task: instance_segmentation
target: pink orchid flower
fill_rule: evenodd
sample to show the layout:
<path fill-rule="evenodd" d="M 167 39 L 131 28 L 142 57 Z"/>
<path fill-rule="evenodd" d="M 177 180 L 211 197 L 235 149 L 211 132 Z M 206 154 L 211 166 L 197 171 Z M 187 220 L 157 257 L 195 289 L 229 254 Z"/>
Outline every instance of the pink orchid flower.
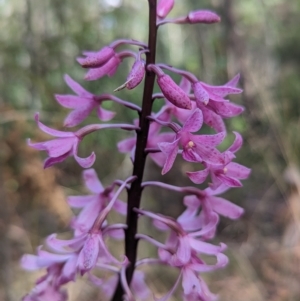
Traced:
<path fill-rule="evenodd" d="M 87 91 L 69 76 L 65 74 L 64 78 L 69 87 L 78 95 L 61 95 L 57 94 L 55 97 L 59 104 L 67 108 L 73 109 L 66 118 L 63 124 L 68 127 L 72 127 L 77 125 L 87 118 L 93 109 L 97 108 L 97 113 L 100 120 L 104 121 L 108 121 L 112 119 L 115 115 L 115 113 L 104 109 L 101 106 L 101 100 L 97 99 L 97 96 Z"/>
<path fill-rule="evenodd" d="M 95 153 L 93 152 L 86 158 L 82 158 L 77 155 L 78 151 L 79 144 L 85 136 L 93 132 L 101 129 L 112 128 L 121 128 L 127 130 L 133 130 L 138 128 L 134 125 L 124 124 L 94 124 L 88 125 L 75 132 L 66 132 L 52 129 L 46 126 L 39 121 L 39 115 L 37 112 L 35 115 L 35 120 L 42 131 L 57 138 L 49 141 L 36 143 L 31 143 L 30 139 L 28 140 L 28 144 L 35 149 L 39 150 L 43 150 L 47 152 L 49 157 L 45 160 L 44 164 L 44 168 L 47 168 L 57 163 L 64 161 L 68 156 L 73 156 L 80 166 L 84 168 L 88 168 L 92 166 L 95 160 Z"/>
<path fill-rule="evenodd" d="M 65 290 L 61 290 L 60 286 L 62 286 L 56 281 L 57 275 L 57 271 L 58 271 L 55 267 L 47 270 L 47 274 L 38 279 L 35 286 L 30 293 L 23 297 L 22 300 L 23 301 L 66 301 L 68 297 L 67 293 Z"/>
<path fill-rule="evenodd" d="M 108 201 L 112 198 L 114 194 L 111 187 L 104 189 L 94 169 L 83 170 L 83 178 L 87 189 L 93 193 L 92 195 L 82 196 L 72 196 L 68 197 L 67 201 L 69 205 L 73 208 L 80 208 L 82 209 L 76 218 L 72 222 L 72 226 L 75 231 L 74 235 L 78 236 L 89 231 L 91 228 L 100 212 L 104 209 Z M 113 209 L 119 213 L 125 216 L 127 207 L 125 203 L 117 199 L 113 205 Z"/>
<path fill-rule="evenodd" d="M 79 143 L 85 135 L 85 131 L 69 132 L 65 132 L 52 129 L 46 126 L 39 121 L 39 114 L 35 113 L 35 119 L 39 128 L 44 132 L 50 135 L 57 137 L 57 139 L 52 140 L 44 142 L 36 143 L 31 143 L 30 139 L 28 140 L 28 144 L 35 149 L 40 150 L 45 150 L 48 154 L 49 158 L 46 159 L 44 163 L 44 168 L 47 168 L 57 163 L 64 161 L 68 156 L 73 156 L 80 166 L 87 168 L 92 166 L 95 160 L 95 153 L 93 152 L 89 157 L 85 158 L 81 158 L 77 155 Z"/>
<path fill-rule="evenodd" d="M 172 143 L 166 142 L 162 142 L 158 144 L 158 145 L 161 150 L 167 157 L 165 164 L 162 171 L 162 175 L 166 173 L 171 169 L 177 155 L 179 148 L 179 144 L 181 144 L 183 149 L 182 154 L 183 159 L 187 161 L 194 162 L 205 162 L 216 165 L 223 165 L 225 161 L 223 155 L 214 147 L 221 143 L 225 137 L 225 133 L 223 132 L 213 135 L 194 135 L 190 133 L 196 132 L 202 127 L 203 121 L 203 117 L 202 113 L 199 109 L 195 109 L 191 115 L 186 121 L 181 129 L 176 133 L 175 139 Z"/>
<path fill-rule="evenodd" d="M 199 231 L 199 224 L 208 224 L 212 217 L 212 213 L 220 215 L 234 220 L 240 218 L 243 213 L 244 213 L 244 209 L 237 205 L 229 201 L 224 198 L 217 196 L 220 194 L 228 190 L 230 188 L 224 185 L 220 185 L 218 189 L 212 190 L 211 188 L 207 188 L 203 191 L 199 190 L 198 194 L 189 195 L 184 197 L 184 205 L 188 208 L 178 217 L 177 221 L 185 231 Z M 210 233 L 209 231 L 203 236 L 206 238 L 211 238 L 215 235 L 215 227 Z"/>
<path fill-rule="evenodd" d="M 215 246 L 211 244 L 205 242 L 196 238 L 204 235 L 209 232 L 216 227 L 216 225 L 218 222 L 218 216 L 212 213 L 210 222 L 203 226 L 201 230 L 189 233 L 185 231 L 177 221 L 172 218 L 139 209 L 134 209 L 138 213 L 149 217 L 162 223 L 168 226 L 172 231 L 172 232 L 165 247 L 160 243 L 156 244 L 155 240 L 142 234 L 139 234 L 135 237 L 145 239 L 150 242 L 157 245 L 161 249 L 160 257 L 173 266 L 181 266 L 186 264 L 190 262 L 192 257 L 192 253 L 198 253 L 202 254 L 215 255 L 221 252 L 226 249 L 226 244 L 220 244 L 220 246 Z M 165 255 L 162 255 L 164 251 Z"/>
<path fill-rule="evenodd" d="M 242 138 L 240 134 L 234 131 L 235 139 L 232 145 L 226 150 L 224 154 L 227 157 L 226 162 L 223 166 L 218 166 L 205 163 L 206 169 L 194 172 L 187 172 L 187 174 L 192 181 L 197 184 L 203 183 L 209 174 L 211 175 L 212 183 L 210 186 L 213 189 L 217 189 L 222 183 L 229 187 L 241 187 L 242 183 L 238 180 L 243 179 L 247 179 L 251 171 L 252 170 L 240 164 L 230 161 L 234 156 L 233 154 L 239 150 L 242 145 Z"/>

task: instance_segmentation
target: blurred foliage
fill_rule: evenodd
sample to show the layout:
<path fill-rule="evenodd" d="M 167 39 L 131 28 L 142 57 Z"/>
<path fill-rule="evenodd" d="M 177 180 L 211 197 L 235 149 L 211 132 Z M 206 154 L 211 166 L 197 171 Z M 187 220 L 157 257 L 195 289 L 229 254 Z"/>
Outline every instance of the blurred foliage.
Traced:
<path fill-rule="evenodd" d="M 228 131 L 237 130 L 245 137 L 244 147 L 238 154 L 237 161 L 253 169 L 252 175 L 244 184 L 244 188 L 228 192 L 225 196 L 246 208 L 245 218 L 236 222 L 222 219 L 219 229 L 221 240 L 229 245 L 230 266 L 219 274 L 210 276 L 209 281 L 221 295 L 221 300 L 267 300 L 278 301 L 299 299 L 300 253 L 299 211 L 300 121 L 299 97 L 300 93 L 300 38 L 298 30 L 300 2 L 279 0 L 213 0 L 209 1 L 177 0 L 172 16 L 180 15 L 200 7 L 216 10 L 222 17 L 222 23 L 210 26 L 168 25 L 160 28 L 157 60 L 190 71 L 209 84 L 222 84 L 237 73 L 241 73 L 241 86 L 244 90 L 243 96 L 232 96 L 232 101 L 244 105 L 246 110 L 243 115 L 227 121 Z M 0 300 L 15 301 L 31 289 L 37 274 L 30 276 L 19 268 L 18 259 L 25 252 L 32 252 L 49 233 L 67 231 L 72 212 L 65 203 L 66 195 L 86 193 L 81 182 L 81 171 L 72 158 L 46 171 L 42 169 L 43 155 L 26 147 L 26 138 L 31 137 L 35 142 L 49 139 L 37 129 L 33 121 L 34 111 L 40 111 L 42 123 L 62 130 L 62 122 L 67 112 L 56 103 L 53 94 L 72 93 L 63 80 L 63 75 L 67 73 L 93 93 L 110 93 L 124 81 L 132 61 L 125 61 L 112 79 L 107 77 L 95 82 L 82 81 L 84 73 L 75 60 L 82 50 L 97 50 L 117 38 L 131 38 L 147 41 L 147 1 L 123 0 L 92 0 L 88 1 L 70 0 L 0 0 L 0 138 L 0 202 Z M 94 167 L 105 185 L 116 177 L 122 179 L 131 174 L 131 162 L 116 152 L 116 143 L 130 134 L 112 130 L 91 134 L 80 148 L 80 153 L 85 156 L 95 149 L 98 159 Z M 159 189 L 147 189 L 143 203 L 144 207 L 175 216 L 182 210 L 181 196 Z M 149 161 L 145 177 L 181 185 L 190 184 L 183 175 L 191 166 L 179 159 L 174 169 L 162 179 L 159 169 Z M 70 300 L 88 300 L 100 294 L 81 283 L 70 287 Z M 132 120 L 137 114 L 115 104 L 106 103 L 107 108 L 117 111 L 115 122 Z M 164 281 L 158 272 L 149 279 L 150 286 L 162 293 L 165 289 L 161 283 L 171 287 L 171 281 Z M 141 104 L 142 86 L 135 90 L 119 92 L 120 97 Z M 145 257 L 155 252 L 142 244 L 141 249 Z M 99 122 L 95 113 L 88 122 Z M 153 108 L 159 111 L 159 100 Z M 142 229 L 151 227 L 146 224 Z"/>

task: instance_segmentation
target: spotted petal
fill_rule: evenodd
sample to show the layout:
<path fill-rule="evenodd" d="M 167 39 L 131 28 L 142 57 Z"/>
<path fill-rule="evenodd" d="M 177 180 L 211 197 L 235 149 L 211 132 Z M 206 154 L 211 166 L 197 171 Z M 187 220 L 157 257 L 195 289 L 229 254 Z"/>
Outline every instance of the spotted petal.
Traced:
<path fill-rule="evenodd" d="M 194 111 L 186 121 L 181 131 L 184 132 L 196 132 L 202 127 L 203 121 L 203 116 L 201 110 L 197 108 Z"/>

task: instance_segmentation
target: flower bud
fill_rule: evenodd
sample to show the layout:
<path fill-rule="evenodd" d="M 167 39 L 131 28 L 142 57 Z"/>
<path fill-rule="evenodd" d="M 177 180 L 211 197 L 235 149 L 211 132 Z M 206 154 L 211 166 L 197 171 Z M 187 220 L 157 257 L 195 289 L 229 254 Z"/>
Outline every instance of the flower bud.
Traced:
<path fill-rule="evenodd" d="M 99 51 L 88 55 L 84 58 L 77 58 L 77 60 L 81 65 L 84 68 L 96 68 L 100 67 L 108 62 L 115 54 L 115 53 L 114 49 L 108 46 L 105 46 Z"/>
<path fill-rule="evenodd" d="M 85 76 L 84 79 L 88 81 L 96 80 L 106 75 L 110 76 L 109 77 L 113 76 L 117 69 L 120 63 L 121 63 L 121 59 L 116 55 L 115 55 L 111 58 L 99 68 L 93 68 L 88 71 Z"/>
<path fill-rule="evenodd" d="M 157 6 L 157 16 L 161 18 L 165 18 L 169 13 L 172 9 L 174 5 L 174 0 L 160 0 L 160 1 Z"/>
<path fill-rule="evenodd" d="M 164 74 L 162 75 L 158 75 L 157 82 L 163 94 L 167 99 L 168 100 L 177 107 L 185 109 L 191 110 L 192 106 L 191 100 L 190 99 L 186 93 L 175 83 L 169 75 Z"/>
<path fill-rule="evenodd" d="M 188 19 L 190 23 L 204 23 L 206 24 L 217 23 L 221 21 L 221 19 L 216 13 L 206 10 L 200 10 L 196 11 L 191 11 L 188 15 Z"/>
<path fill-rule="evenodd" d="M 145 72 L 145 61 L 143 60 L 137 60 L 133 65 L 133 66 L 127 78 L 127 82 L 126 86 L 128 89 L 132 89 L 139 85 L 142 80 L 143 80 Z"/>

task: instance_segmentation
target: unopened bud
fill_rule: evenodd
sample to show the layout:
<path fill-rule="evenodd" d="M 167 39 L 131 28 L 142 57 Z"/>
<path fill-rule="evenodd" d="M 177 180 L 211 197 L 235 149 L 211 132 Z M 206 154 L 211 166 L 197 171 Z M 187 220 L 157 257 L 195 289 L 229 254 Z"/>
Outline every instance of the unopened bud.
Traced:
<path fill-rule="evenodd" d="M 206 24 L 217 23 L 221 21 L 221 19 L 216 13 L 206 10 L 200 10 L 196 11 L 193 11 L 188 14 L 188 19 L 190 23 L 204 23 Z"/>
<path fill-rule="evenodd" d="M 165 18 L 169 13 L 172 9 L 174 5 L 174 0 L 160 0 L 160 1 L 157 6 L 157 16 L 161 18 Z"/>
<path fill-rule="evenodd" d="M 177 107 L 190 110 L 192 109 L 192 104 L 190 99 L 186 93 L 175 83 L 169 75 L 165 74 L 158 76 L 157 81 L 158 84 L 163 94 L 167 99 L 168 100 Z"/>
<path fill-rule="evenodd" d="M 136 60 L 127 78 L 126 82 L 114 90 L 114 92 L 119 91 L 125 88 L 125 87 L 128 89 L 132 89 L 139 85 L 140 83 L 143 79 L 145 72 L 145 62 L 146 61 L 138 59 L 140 60 Z"/>
<path fill-rule="evenodd" d="M 143 80 L 145 72 L 145 61 L 143 60 L 136 60 L 127 78 L 127 82 L 126 86 L 128 89 L 132 89 L 139 85 L 142 80 Z"/>
<path fill-rule="evenodd" d="M 100 67 L 108 62 L 115 54 L 115 53 L 114 49 L 108 46 L 106 46 L 99 51 L 87 56 L 86 58 L 78 58 L 77 60 L 81 65 L 84 68 L 96 68 Z"/>

